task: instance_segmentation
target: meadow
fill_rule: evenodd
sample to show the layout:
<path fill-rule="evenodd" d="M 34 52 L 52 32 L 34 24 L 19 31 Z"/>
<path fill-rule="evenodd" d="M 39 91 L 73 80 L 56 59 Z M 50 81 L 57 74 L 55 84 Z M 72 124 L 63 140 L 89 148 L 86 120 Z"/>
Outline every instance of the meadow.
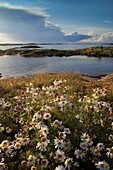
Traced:
<path fill-rule="evenodd" d="M 29 77 L 12 79 L 14 78 L 2 79 L 0 81 L 0 170 L 16 170 L 14 169 L 23 170 L 75 170 L 113 170 L 113 82 L 92 80 L 75 73 L 57 73 L 53 74 L 41 74 Z"/>

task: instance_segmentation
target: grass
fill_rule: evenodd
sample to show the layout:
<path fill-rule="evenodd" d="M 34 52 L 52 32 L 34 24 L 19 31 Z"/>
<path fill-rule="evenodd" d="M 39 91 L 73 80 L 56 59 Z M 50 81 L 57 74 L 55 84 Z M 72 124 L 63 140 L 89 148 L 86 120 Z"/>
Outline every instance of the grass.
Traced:
<path fill-rule="evenodd" d="M 113 169 L 113 96 L 113 83 L 108 81 L 101 81 L 91 80 L 78 74 L 70 73 L 63 73 L 61 74 L 57 73 L 55 74 L 41 74 L 31 77 L 12 79 L 1 79 L 0 82 L 0 170 L 4 169 L 7 170 L 14 170 L 15 168 L 19 170 L 39 170 L 43 169 L 50 170 L 65 170 L 63 169 L 71 170 L 94 170 L 98 169 L 103 170 Z"/>

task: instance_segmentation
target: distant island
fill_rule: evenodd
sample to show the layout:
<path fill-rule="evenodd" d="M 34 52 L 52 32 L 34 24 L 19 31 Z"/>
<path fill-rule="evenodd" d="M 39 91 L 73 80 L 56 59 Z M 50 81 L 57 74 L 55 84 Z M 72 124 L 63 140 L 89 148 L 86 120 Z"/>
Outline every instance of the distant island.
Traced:
<path fill-rule="evenodd" d="M 19 55 L 23 57 L 43 57 L 47 56 L 51 57 L 54 56 L 63 57 L 63 56 L 67 57 L 75 55 L 84 55 L 90 57 L 113 57 L 113 47 L 111 46 L 105 47 L 101 46 L 95 47 L 91 47 L 82 49 L 68 50 L 64 50 L 48 49 L 41 49 L 40 46 L 37 46 L 33 44 L 34 45 L 30 45 L 26 46 L 27 45 L 18 48 L 16 47 L 17 48 L 12 48 L 5 50 L 0 50 L 0 56 L 7 55 Z"/>

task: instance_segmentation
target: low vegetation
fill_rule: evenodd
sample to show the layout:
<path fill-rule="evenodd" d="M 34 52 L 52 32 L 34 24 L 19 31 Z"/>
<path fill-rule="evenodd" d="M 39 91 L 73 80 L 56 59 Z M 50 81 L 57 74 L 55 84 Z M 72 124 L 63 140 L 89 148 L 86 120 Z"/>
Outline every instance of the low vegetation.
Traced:
<path fill-rule="evenodd" d="M 0 82 L 0 170 L 12 170 L 16 169 L 21 170 L 40 170 L 44 169 L 49 170 L 111 170 L 113 169 L 113 82 L 91 80 L 87 78 L 83 77 L 78 74 L 67 73 L 55 74 L 41 74 L 36 76 L 14 79 L 1 79 Z"/>
<path fill-rule="evenodd" d="M 65 56 L 69 57 L 67 56 L 80 55 L 85 55 L 89 57 L 113 57 L 113 49 L 112 45 L 111 47 L 105 47 L 101 46 L 97 47 L 92 47 L 83 49 L 67 50 L 63 50 L 47 49 L 41 49 L 38 47 L 40 49 L 33 49 L 33 48 L 31 49 L 32 46 L 27 46 L 20 48 L 21 49 L 15 48 L 4 50 L 0 50 L 0 56 L 7 55 L 20 55 L 24 57 L 40 57 L 51 56 L 49 57 L 56 56 L 61 57 Z M 33 47 L 35 47 L 34 45 Z M 26 49 L 23 49 L 24 48 Z"/>

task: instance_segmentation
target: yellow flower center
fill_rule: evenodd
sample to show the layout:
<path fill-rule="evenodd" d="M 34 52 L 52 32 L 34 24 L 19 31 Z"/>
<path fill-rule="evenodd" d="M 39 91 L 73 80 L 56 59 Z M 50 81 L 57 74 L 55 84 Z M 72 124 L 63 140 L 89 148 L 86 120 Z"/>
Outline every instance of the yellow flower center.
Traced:
<path fill-rule="evenodd" d="M 97 147 L 94 151 L 96 153 L 100 152 L 99 151 Z"/>
<path fill-rule="evenodd" d="M 46 165 L 46 160 L 42 160 L 42 164 L 45 165 Z"/>
<path fill-rule="evenodd" d="M 100 163 L 100 167 L 102 167 L 103 169 L 104 165 L 103 163 L 102 163 Z"/>
<path fill-rule="evenodd" d="M 82 154 L 82 150 L 79 150 L 78 153 L 80 156 Z"/>
<path fill-rule="evenodd" d="M 45 142 L 46 140 L 45 136 L 44 138 L 43 136 L 41 139 L 41 142 Z"/>
<path fill-rule="evenodd" d="M 110 148 L 109 151 L 111 153 L 113 153 L 113 148 Z"/>
<path fill-rule="evenodd" d="M 62 154 L 59 153 L 58 156 L 59 160 L 60 159 L 62 158 Z"/>
<path fill-rule="evenodd" d="M 25 138 L 23 138 L 22 141 L 25 142 L 28 140 Z"/>

